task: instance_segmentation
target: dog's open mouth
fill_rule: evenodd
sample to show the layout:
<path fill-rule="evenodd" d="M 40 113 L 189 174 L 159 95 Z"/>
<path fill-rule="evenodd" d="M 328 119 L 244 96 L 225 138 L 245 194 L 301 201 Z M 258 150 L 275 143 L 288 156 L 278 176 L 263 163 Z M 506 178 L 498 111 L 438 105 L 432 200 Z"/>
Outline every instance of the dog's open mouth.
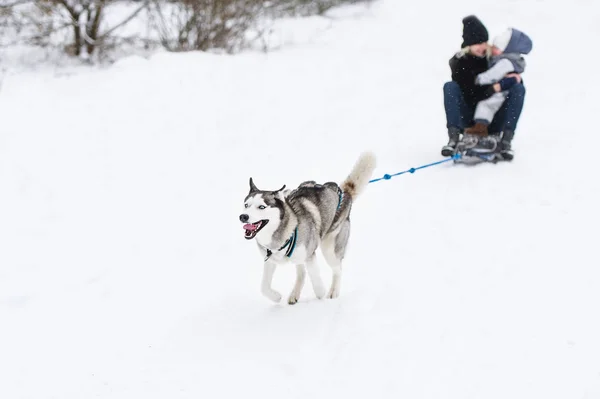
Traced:
<path fill-rule="evenodd" d="M 245 224 L 243 227 L 245 231 L 245 238 L 249 240 L 254 238 L 257 234 L 268 222 L 268 220 L 261 220 L 257 222 L 250 224 Z"/>

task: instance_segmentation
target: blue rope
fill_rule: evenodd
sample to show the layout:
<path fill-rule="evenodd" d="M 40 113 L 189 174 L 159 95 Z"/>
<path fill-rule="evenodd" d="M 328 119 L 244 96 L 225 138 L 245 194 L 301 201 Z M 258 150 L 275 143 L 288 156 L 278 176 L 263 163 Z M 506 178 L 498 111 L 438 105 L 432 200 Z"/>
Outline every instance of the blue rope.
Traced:
<path fill-rule="evenodd" d="M 385 174 L 383 177 L 374 179 L 368 182 L 371 183 L 377 182 L 383 180 L 389 180 L 393 177 L 408 173 L 413 173 L 418 170 L 437 165 L 447 162 L 457 160 L 461 158 L 463 154 L 457 153 L 450 158 L 440 161 L 428 164 L 414 168 L 411 168 L 407 170 L 393 174 Z"/>

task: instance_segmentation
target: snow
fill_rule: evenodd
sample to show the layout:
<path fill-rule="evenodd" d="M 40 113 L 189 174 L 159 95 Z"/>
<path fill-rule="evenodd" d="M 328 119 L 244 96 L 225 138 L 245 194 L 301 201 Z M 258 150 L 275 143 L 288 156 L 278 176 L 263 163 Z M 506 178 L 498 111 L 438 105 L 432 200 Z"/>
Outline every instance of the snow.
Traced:
<path fill-rule="evenodd" d="M 6 74 L 0 94 L 0 399 L 141 398 L 350 398 L 600 398 L 600 271 L 596 257 L 599 191 L 595 156 L 600 140 L 591 126 L 597 106 L 598 85 L 586 43 L 598 34 L 597 22 L 600 6 L 591 1 L 507 1 L 405 2 L 382 0 L 369 7 L 346 7 L 329 14 L 327 24 L 311 19 L 291 23 L 279 50 L 266 54 L 253 50 L 235 56 L 195 53 L 128 57 L 107 68 L 56 68 L 45 66 Z M 371 185 L 353 207 L 353 228 L 338 300 L 316 300 L 308 283 L 298 305 L 273 304 L 260 294 L 262 262 L 254 243 L 245 241 L 239 218 L 251 175 L 260 188 L 292 187 L 307 179 L 341 181 L 362 151 L 370 148 L 379 156 L 376 177 L 438 160 L 446 138 L 441 86 L 449 77 L 448 59 L 461 43 L 461 17 L 477 13 L 492 35 L 510 25 L 524 29 L 535 42 L 524 77 L 528 95 L 515 140 L 516 157 L 512 163 L 467 166 L 448 163 Z M 292 290 L 294 269 L 278 268 L 273 287 L 285 296 Z M 321 261 L 324 281 L 330 282 L 330 269 Z"/>

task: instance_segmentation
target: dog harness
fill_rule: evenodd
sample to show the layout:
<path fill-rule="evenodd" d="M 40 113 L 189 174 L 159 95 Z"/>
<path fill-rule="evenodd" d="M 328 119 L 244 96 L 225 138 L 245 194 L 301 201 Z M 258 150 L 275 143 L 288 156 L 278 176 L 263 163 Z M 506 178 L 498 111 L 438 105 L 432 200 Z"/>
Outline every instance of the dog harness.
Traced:
<path fill-rule="evenodd" d="M 287 247 L 287 249 L 285 255 L 286 257 L 290 258 L 292 255 L 295 249 L 297 238 L 297 236 L 298 228 L 296 227 L 291 237 L 284 243 L 282 247 L 278 249 L 278 253 L 279 252 L 281 251 Z M 265 262 L 271 257 L 273 253 L 270 249 L 266 248 L 267 254 L 264 260 Z"/>
<path fill-rule="evenodd" d="M 343 196 L 343 191 L 338 185 L 338 191 L 339 201 L 337 209 L 338 211 L 341 207 L 342 203 L 344 195 Z"/>

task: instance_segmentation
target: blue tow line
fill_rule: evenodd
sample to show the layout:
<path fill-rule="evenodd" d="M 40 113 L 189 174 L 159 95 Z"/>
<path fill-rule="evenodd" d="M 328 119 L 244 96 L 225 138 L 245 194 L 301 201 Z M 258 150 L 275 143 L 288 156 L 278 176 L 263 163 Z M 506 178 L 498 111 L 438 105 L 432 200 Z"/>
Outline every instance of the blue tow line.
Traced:
<path fill-rule="evenodd" d="M 408 173 L 413 173 L 418 170 L 437 165 L 448 162 L 457 160 L 461 158 L 462 154 L 458 153 L 447 159 L 440 161 L 428 164 L 414 168 L 411 168 L 407 170 L 393 174 L 385 174 L 383 177 L 374 179 L 369 181 L 369 183 L 372 183 L 384 180 L 389 180 L 393 177 Z"/>

